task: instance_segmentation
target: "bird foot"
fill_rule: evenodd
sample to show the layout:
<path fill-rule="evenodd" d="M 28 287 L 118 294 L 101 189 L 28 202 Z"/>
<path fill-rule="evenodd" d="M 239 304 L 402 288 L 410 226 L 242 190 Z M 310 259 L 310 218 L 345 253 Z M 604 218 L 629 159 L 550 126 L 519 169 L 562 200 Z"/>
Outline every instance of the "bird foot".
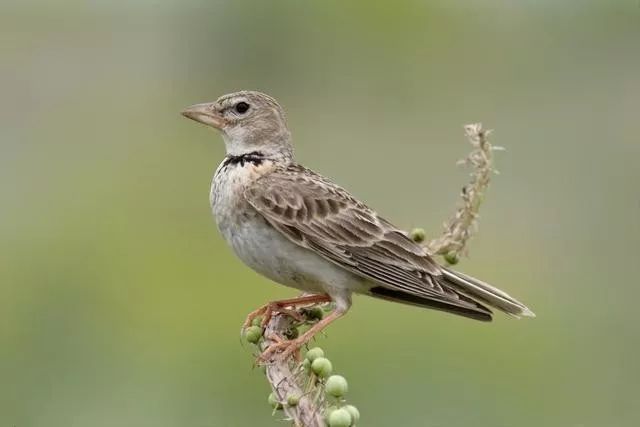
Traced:
<path fill-rule="evenodd" d="M 316 334 L 320 332 L 331 323 L 344 314 L 344 311 L 336 309 L 327 316 L 313 325 L 310 329 L 300 336 L 291 340 L 285 340 L 280 337 L 269 336 L 274 343 L 264 350 L 260 356 L 257 361 L 268 362 L 278 358 L 285 360 L 294 354 L 299 361 L 299 355 L 300 348 L 308 343 Z"/>
<path fill-rule="evenodd" d="M 281 360 L 285 360 L 292 356 L 298 361 L 300 360 L 300 349 L 309 341 L 303 336 L 290 340 L 282 339 L 284 338 L 272 334 L 267 338 L 274 342 L 268 347 L 258 356 L 257 363 L 267 363 L 273 361 L 277 358 Z"/>
<path fill-rule="evenodd" d="M 286 314 L 298 321 L 303 322 L 305 317 L 292 308 L 331 301 L 331 298 L 325 294 L 315 294 L 313 295 L 304 295 L 300 297 L 284 300 L 270 302 L 248 314 L 241 330 L 243 330 L 251 326 L 254 320 L 260 316 L 263 316 L 261 324 L 263 328 L 267 325 L 275 313 L 279 313 Z"/>
<path fill-rule="evenodd" d="M 248 314 L 242 328 L 243 330 L 251 326 L 254 320 L 262 315 L 261 327 L 264 328 L 269 322 L 275 313 L 285 314 L 300 322 L 305 320 L 304 316 L 296 311 L 297 310 L 287 308 L 277 302 L 270 302 Z"/>

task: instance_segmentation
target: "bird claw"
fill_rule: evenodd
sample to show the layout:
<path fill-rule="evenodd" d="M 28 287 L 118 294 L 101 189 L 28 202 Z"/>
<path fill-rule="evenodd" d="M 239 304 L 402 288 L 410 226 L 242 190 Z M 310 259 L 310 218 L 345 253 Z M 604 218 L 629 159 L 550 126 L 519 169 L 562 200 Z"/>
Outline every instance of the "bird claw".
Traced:
<path fill-rule="evenodd" d="M 265 314 L 266 312 L 269 308 L 271 304 L 269 303 L 249 313 L 246 318 L 241 329 L 244 330 L 251 326 L 254 320 L 259 317 Z"/>
<path fill-rule="evenodd" d="M 263 316 L 261 323 L 261 327 L 264 329 L 267 325 L 275 313 L 285 314 L 300 322 L 304 322 L 306 320 L 304 316 L 295 310 L 288 308 L 277 303 L 270 302 L 248 314 L 242 327 L 241 333 L 252 325 L 253 321 L 258 317 Z"/>
<path fill-rule="evenodd" d="M 259 363 L 266 363 L 274 361 L 277 359 L 281 360 L 285 360 L 293 356 L 297 362 L 300 360 L 300 349 L 305 343 L 305 341 L 299 339 L 289 340 L 284 339 L 276 335 L 271 335 L 267 338 L 274 342 L 259 355 L 257 361 Z"/>
<path fill-rule="evenodd" d="M 304 295 L 300 297 L 285 300 L 273 301 L 266 304 L 248 314 L 243 325 L 242 330 L 249 327 L 257 317 L 264 315 L 261 325 L 264 328 L 272 318 L 274 313 L 286 314 L 299 322 L 303 322 L 307 319 L 302 314 L 295 310 L 295 307 L 311 305 L 330 302 L 332 301 L 330 296 L 326 294 L 313 294 L 309 295 Z"/>

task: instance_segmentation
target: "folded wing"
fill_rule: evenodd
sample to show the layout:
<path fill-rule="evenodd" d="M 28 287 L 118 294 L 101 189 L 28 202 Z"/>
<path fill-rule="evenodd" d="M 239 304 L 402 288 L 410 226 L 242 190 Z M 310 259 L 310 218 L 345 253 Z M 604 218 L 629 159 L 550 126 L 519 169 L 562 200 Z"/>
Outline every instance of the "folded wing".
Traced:
<path fill-rule="evenodd" d="M 290 165 L 261 178 L 244 192 L 245 199 L 273 226 L 293 242 L 316 253 L 339 266 L 372 281 L 371 295 L 382 298 L 446 311 L 480 320 L 491 320 L 491 311 L 468 295 L 447 285 L 442 268 L 426 253 L 425 249 L 411 240 L 405 234 L 341 188 L 323 177 L 299 165 Z"/>

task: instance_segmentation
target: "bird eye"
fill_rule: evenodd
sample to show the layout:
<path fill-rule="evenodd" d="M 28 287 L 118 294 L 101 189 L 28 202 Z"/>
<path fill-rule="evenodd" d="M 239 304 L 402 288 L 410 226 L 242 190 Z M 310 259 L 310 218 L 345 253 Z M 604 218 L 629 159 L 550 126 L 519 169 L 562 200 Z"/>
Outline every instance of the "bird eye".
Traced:
<path fill-rule="evenodd" d="M 250 107 L 248 103 L 244 102 L 240 102 L 235 105 L 235 111 L 240 114 L 242 114 L 246 113 L 249 109 Z"/>

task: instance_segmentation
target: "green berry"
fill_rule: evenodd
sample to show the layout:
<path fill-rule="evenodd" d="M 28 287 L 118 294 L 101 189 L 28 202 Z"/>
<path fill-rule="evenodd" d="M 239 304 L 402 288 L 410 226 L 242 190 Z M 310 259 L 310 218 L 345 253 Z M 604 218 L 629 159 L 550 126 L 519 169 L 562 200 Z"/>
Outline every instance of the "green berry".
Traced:
<path fill-rule="evenodd" d="M 360 418 L 360 414 L 358 409 L 355 406 L 351 405 L 346 405 L 342 408 L 349 412 L 351 416 L 352 422 L 354 425 L 358 422 Z"/>
<path fill-rule="evenodd" d="M 320 357 L 324 357 L 324 351 L 319 347 L 315 347 L 309 350 L 308 350 L 305 357 L 311 362 Z"/>
<path fill-rule="evenodd" d="M 251 324 L 254 326 L 257 326 L 261 327 L 262 325 L 262 320 L 263 320 L 262 316 L 259 316 L 253 319 Z"/>
<path fill-rule="evenodd" d="M 274 394 L 275 393 L 270 393 L 268 397 L 268 401 L 269 405 L 275 409 L 280 409 L 282 408 L 282 404 L 279 402 Z"/>
<path fill-rule="evenodd" d="M 325 386 L 325 391 L 330 395 L 339 398 L 343 396 L 347 393 L 348 389 L 348 385 L 347 381 L 343 376 L 337 375 L 331 375 L 327 380 Z"/>
<path fill-rule="evenodd" d="M 415 242 L 420 243 L 424 241 L 426 236 L 425 231 L 424 229 L 420 228 L 414 228 L 410 233 L 409 235 L 411 239 Z"/>
<path fill-rule="evenodd" d="M 333 410 L 329 416 L 329 427 L 347 427 L 351 426 L 352 422 L 351 416 L 349 412 L 343 408 Z"/>
<path fill-rule="evenodd" d="M 327 359 L 323 357 L 318 357 L 312 362 L 311 367 L 312 371 L 319 377 L 324 378 L 328 377 L 332 372 L 333 368 L 331 362 Z"/>
<path fill-rule="evenodd" d="M 302 311 L 306 318 L 310 321 L 320 320 L 323 318 L 324 314 L 323 310 L 319 307 L 315 306 L 317 307 L 306 308 L 302 310 Z"/>
<path fill-rule="evenodd" d="M 311 363 L 309 359 L 305 358 L 302 363 L 302 366 L 306 372 L 307 371 L 311 368 Z"/>
<path fill-rule="evenodd" d="M 300 397 L 296 395 L 289 395 L 287 398 L 287 405 L 293 407 L 298 405 Z"/>
<path fill-rule="evenodd" d="M 262 336 L 262 330 L 263 329 L 258 326 L 251 326 L 246 329 L 245 334 L 245 339 L 250 343 L 254 344 L 258 343 L 258 342 Z"/>
<path fill-rule="evenodd" d="M 451 251 L 444 255 L 444 258 L 446 262 L 450 265 L 454 265 L 458 263 L 459 262 L 459 258 L 457 254 L 453 251 Z"/>
<path fill-rule="evenodd" d="M 324 419 L 327 424 L 329 424 L 329 420 L 331 415 L 335 410 L 339 409 L 337 406 L 333 405 L 331 405 L 326 408 L 324 412 Z"/>

